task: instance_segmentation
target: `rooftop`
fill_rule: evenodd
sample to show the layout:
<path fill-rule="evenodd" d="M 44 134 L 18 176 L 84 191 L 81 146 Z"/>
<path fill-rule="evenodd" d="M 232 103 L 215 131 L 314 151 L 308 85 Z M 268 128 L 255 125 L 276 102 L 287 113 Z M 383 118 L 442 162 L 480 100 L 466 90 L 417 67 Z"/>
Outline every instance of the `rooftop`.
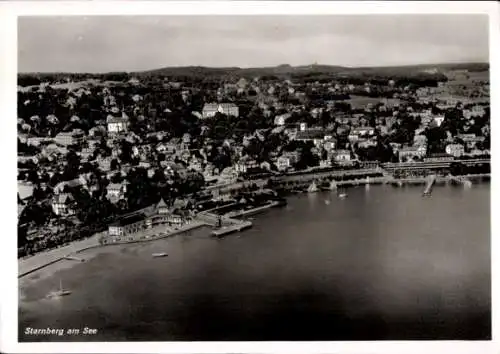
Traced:
<path fill-rule="evenodd" d="M 111 224 L 111 226 L 123 226 L 130 225 L 143 220 L 145 219 L 145 215 L 142 213 L 138 213 L 140 214 L 136 214 L 124 217 L 115 222 L 116 223 Z"/>

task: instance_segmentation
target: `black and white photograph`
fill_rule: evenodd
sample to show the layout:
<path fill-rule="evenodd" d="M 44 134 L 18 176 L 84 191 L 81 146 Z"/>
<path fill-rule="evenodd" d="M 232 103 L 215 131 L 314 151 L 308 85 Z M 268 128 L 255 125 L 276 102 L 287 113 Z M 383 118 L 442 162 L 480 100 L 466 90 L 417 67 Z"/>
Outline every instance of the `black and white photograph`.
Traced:
<path fill-rule="evenodd" d="M 487 13 L 239 14 L 107 14 L 18 16 L 16 20 L 17 36 L 17 284 L 17 342 L 149 342 L 492 341 L 491 121 L 490 90 L 490 18 Z"/>

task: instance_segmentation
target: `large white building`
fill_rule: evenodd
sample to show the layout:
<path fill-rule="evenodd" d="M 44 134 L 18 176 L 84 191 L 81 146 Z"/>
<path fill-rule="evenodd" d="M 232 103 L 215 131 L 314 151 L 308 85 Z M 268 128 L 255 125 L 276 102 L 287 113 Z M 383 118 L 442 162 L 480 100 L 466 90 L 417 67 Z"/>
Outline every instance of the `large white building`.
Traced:
<path fill-rule="evenodd" d="M 208 103 L 204 105 L 202 113 L 203 118 L 209 118 L 215 116 L 219 111 L 219 113 L 236 117 L 240 116 L 239 115 L 239 107 L 232 103 L 219 103 L 221 104 L 213 103 Z"/>

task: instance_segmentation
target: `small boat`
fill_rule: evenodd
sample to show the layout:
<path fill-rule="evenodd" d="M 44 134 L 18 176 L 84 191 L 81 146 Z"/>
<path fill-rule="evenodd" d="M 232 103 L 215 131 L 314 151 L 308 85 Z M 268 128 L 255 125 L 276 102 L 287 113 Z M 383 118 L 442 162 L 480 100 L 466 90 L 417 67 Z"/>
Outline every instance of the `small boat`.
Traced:
<path fill-rule="evenodd" d="M 167 255 L 167 253 L 163 253 L 165 252 L 161 253 L 153 253 L 152 256 L 153 258 L 166 257 Z"/>
<path fill-rule="evenodd" d="M 347 196 L 347 194 L 345 193 L 339 193 L 338 196 L 340 199 L 345 199 Z"/>
<path fill-rule="evenodd" d="M 308 193 L 314 193 L 319 191 L 319 189 L 315 182 L 311 182 L 313 183 L 308 187 Z"/>
<path fill-rule="evenodd" d="M 325 204 L 328 205 L 330 204 L 330 200 L 325 200 Z"/>
<path fill-rule="evenodd" d="M 70 290 L 65 290 L 62 285 L 62 280 L 60 280 L 60 286 L 58 291 L 54 292 L 49 294 L 49 297 L 56 298 L 69 295 L 72 293 Z"/>

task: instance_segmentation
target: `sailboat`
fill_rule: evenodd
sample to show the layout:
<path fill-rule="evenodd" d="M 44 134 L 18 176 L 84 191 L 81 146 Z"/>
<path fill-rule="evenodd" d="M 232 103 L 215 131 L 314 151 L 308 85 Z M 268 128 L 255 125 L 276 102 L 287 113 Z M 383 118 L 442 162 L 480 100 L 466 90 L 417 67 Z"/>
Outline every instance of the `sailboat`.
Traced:
<path fill-rule="evenodd" d="M 65 290 L 62 285 L 62 280 L 60 280 L 60 285 L 59 290 L 50 294 L 50 297 L 60 297 L 70 295 L 72 292 L 69 290 Z"/>
<path fill-rule="evenodd" d="M 311 185 L 309 186 L 307 191 L 309 192 L 307 193 L 314 193 L 319 191 L 319 190 L 315 182 L 313 181 Z"/>

